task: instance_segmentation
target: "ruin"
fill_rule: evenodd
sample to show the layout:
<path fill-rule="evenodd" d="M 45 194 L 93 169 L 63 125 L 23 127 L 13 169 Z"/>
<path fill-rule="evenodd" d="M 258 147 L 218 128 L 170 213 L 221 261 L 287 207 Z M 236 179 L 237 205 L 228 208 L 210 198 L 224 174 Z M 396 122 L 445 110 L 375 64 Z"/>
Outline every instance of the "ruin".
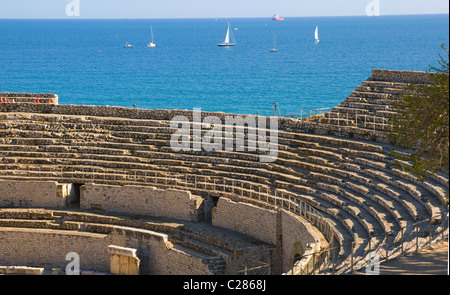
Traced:
<path fill-rule="evenodd" d="M 11 100 L 0 105 L 0 273 L 62 274 L 67 264 L 66 255 L 71 252 L 79 253 L 81 274 L 193 274 L 263 274 L 346 273 L 365 267 L 367 253 L 376 252 L 384 259 L 389 259 L 448 235 L 448 210 L 442 206 L 448 193 L 448 175 L 432 172 L 422 181 L 401 169 L 411 164 L 392 157 L 392 151 L 409 153 L 390 144 L 387 135 L 391 114 L 388 99 L 396 98 L 408 83 L 428 83 L 429 73 L 374 70 L 372 76 L 339 105 L 327 113 L 305 119 L 278 118 L 278 154 L 275 162 L 260 162 L 258 151 L 198 150 L 173 150 L 170 145 L 173 117 L 183 116 L 192 124 L 193 112 L 180 110 L 147 110 L 123 107 L 59 105 L 57 95 L 38 95 L 0 93 L 0 97 Z M 215 116 L 224 119 L 227 114 L 203 112 L 202 116 Z M 244 134 L 245 141 L 251 140 Z"/>

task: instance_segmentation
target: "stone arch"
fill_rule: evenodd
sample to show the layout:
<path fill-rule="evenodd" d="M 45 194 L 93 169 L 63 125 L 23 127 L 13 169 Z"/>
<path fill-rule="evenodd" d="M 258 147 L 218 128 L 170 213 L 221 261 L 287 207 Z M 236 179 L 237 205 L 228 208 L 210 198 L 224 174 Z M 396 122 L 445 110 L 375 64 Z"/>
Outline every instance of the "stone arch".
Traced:
<path fill-rule="evenodd" d="M 289 257 L 289 260 L 292 266 L 292 262 L 295 262 L 301 259 L 297 258 L 305 253 L 305 249 L 304 248 L 300 242 L 295 242 L 292 247 L 291 253 Z"/>

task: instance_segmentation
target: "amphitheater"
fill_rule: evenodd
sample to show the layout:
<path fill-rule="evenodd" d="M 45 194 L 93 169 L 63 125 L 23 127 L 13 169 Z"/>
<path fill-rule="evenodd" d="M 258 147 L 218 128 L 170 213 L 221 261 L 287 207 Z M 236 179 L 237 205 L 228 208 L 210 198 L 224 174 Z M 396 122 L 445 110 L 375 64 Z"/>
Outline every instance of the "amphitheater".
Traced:
<path fill-rule="evenodd" d="M 348 274 L 369 266 L 368 254 L 376 253 L 382 261 L 390 260 L 448 237 L 448 209 L 445 201 L 449 190 L 448 175 L 430 172 L 422 181 L 401 169 L 411 164 L 392 157 L 392 152 L 409 153 L 390 144 L 388 139 L 389 119 L 393 112 L 389 104 L 410 83 L 428 83 L 430 74 L 419 72 L 373 70 L 372 75 L 352 92 L 344 101 L 329 112 L 304 119 L 278 118 L 278 154 L 275 162 L 260 162 L 258 151 L 174 151 L 169 144 L 174 131 L 170 122 L 176 116 L 183 116 L 193 125 L 193 110 L 152 110 L 107 106 L 59 105 L 57 95 L 0 93 L 0 274 L 66 274 L 74 253 L 79 256 L 79 274 L 203 275 L 290 274 Z M 204 112 L 202 116 L 223 117 L 230 114 Z"/>

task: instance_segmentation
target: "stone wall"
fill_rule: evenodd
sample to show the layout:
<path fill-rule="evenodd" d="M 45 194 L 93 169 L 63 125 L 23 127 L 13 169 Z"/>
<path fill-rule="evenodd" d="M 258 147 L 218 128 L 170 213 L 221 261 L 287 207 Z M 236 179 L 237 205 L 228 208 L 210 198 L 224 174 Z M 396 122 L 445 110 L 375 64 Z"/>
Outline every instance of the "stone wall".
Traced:
<path fill-rule="evenodd" d="M 282 269 L 283 273 L 289 272 L 292 268 L 292 264 L 296 255 L 305 255 L 319 250 L 326 245 L 326 241 L 322 235 L 308 222 L 304 220 L 299 216 L 291 214 L 285 210 L 281 210 L 282 249 L 283 258 Z"/>
<path fill-rule="evenodd" d="M 371 80 L 376 81 L 398 82 L 405 83 L 428 83 L 432 82 L 432 73 L 413 71 L 403 71 L 387 70 L 373 69 L 372 72 Z"/>
<path fill-rule="evenodd" d="M 52 208 L 65 207 L 67 204 L 68 197 L 72 195 L 71 185 L 67 184 L 60 184 L 54 181 L 31 181 L 33 182 L 26 181 L 0 180 L 0 207 L 27 207 L 31 208 L 42 207 Z"/>
<path fill-rule="evenodd" d="M 7 266 L 14 266 L 21 265 L 33 267 L 43 267 L 49 270 L 56 268 L 65 269 L 70 260 L 66 260 L 66 254 L 73 252 L 78 253 L 80 260 L 80 269 L 104 272 L 110 272 L 110 255 L 108 251 L 108 246 L 113 245 L 137 249 L 136 253 L 140 260 L 140 273 L 144 275 L 208 275 L 212 274 L 206 265 L 198 258 L 173 248 L 171 243 L 167 241 L 167 235 L 156 233 L 150 231 L 117 226 L 113 228 L 113 232 L 106 234 L 100 233 L 42 229 L 6 228 L 0 228 L 0 265 Z"/>
<path fill-rule="evenodd" d="M 90 184 L 86 184 L 80 188 L 80 197 L 81 209 L 98 209 L 113 212 L 125 213 L 161 217 L 165 217 L 190 221 L 200 221 L 203 215 L 203 199 L 198 196 L 192 195 L 191 192 L 172 189 L 166 190 L 158 189 L 153 187 L 137 186 L 119 186 Z"/>
<path fill-rule="evenodd" d="M 220 198 L 217 204 L 217 207 L 213 208 L 212 217 L 212 224 L 215 226 L 226 228 L 249 235 L 262 241 L 276 245 L 277 243 L 277 212 L 250 204 L 234 202 L 226 198 Z"/>
<path fill-rule="evenodd" d="M 192 121 L 193 119 L 193 110 L 168 110 L 164 109 L 160 110 L 130 108 L 115 106 L 98 106 L 76 105 L 59 105 L 45 104 L 23 103 L 16 104 L 10 103 L 0 104 L 0 112 L 19 112 L 30 113 L 55 114 L 81 116 L 117 117 L 123 118 L 138 119 L 167 120 L 171 120 L 177 116 L 183 116 Z M 214 116 L 219 117 L 225 124 L 225 117 L 230 116 L 246 116 L 248 115 L 231 114 L 220 112 L 201 112 L 202 118 L 203 119 L 208 116 Z"/>
<path fill-rule="evenodd" d="M 112 212 L 118 212 L 159 217 L 165 217 L 196 222 L 203 219 L 203 198 L 191 194 L 191 192 L 172 189 L 165 190 L 147 186 L 122 186 L 100 185 L 90 183 L 80 187 L 80 201 L 81 209 L 97 209 Z M 63 184 L 53 181 L 30 181 L 0 180 L 0 207 L 43 208 L 53 208 L 66 207 L 72 204 L 78 199 L 73 184 Z"/>
<path fill-rule="evenodd" d="M 102 271 L 109 271 L 109 256 L 106 249 L 108 245 L 107 235 L 81 232 L 63 231 L 59 230 L 55 231 L 44 229 L 0 228 L 0 265 L 22 265 L 27 266 L 53 268 L 51 267 L 65 268 L 70 261 L 66 261 L 66 255 L 71 252 L 76 252 L 80 257 L 80 268 L 84 269 Z"/>
<path fill-rule="evenodd" d="M 275 260 L 280 257 L 280 261 L 273 261 L 274 270 L 280 268 L 283 273 L 289 272 L 292 267 L 295 255 L 302 255 L 319 250 L 327 245 L 326 240 L 323 235 L 308 222 L 304 220 L 299 216 L 295 216 L 284 209 L 276 210 L 271 210 L 240 202 L 235 202 L 225 198 L 220 198 L 218 204 L 213 210 L 213 215 L 212 224 L 216 226 L 230 229 L 259 239 L 266 242 L 274 244 L 279 250 L 272 253 L 272 258 Z"/>
<path fill-rule="evenodd" d="M 35 93 L 0 93 L 0 103 L 6 103 L 10 102 L 19 103 L 31 103 L 54 104 L 58 104 L 58 100 L 59 100 L 58 96 L 56 94 L 40 93 L 41 94 Z"/>

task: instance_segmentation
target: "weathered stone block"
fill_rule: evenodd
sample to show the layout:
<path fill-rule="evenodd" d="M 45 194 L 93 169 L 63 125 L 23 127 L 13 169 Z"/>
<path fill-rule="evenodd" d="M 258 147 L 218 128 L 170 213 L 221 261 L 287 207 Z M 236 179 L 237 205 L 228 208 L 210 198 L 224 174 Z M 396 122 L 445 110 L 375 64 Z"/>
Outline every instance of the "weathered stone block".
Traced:
<path fill-rule="evenodd" d="M 140 260 L 136 255 L 137 250 L 135 249 L 117 246 L 111 245 L 107 247 L 110 255 L 110 270 L 112 274 L 121 275 L 139 275 L 140 271 L 139 272 Z"/>

